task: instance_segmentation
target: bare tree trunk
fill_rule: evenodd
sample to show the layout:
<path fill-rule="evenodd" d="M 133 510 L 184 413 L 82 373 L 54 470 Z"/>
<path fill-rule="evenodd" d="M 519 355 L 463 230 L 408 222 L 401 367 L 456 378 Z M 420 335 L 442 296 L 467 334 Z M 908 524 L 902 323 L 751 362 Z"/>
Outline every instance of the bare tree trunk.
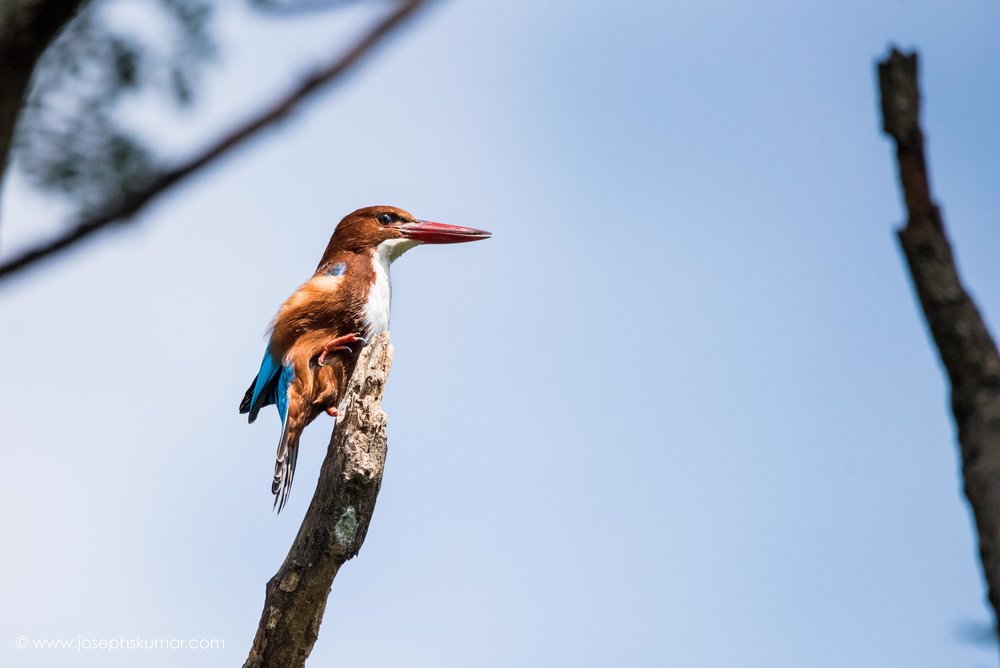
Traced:
<path fill-rule="evenodd" d="M 392 349 L 387 332 L 375 337 L 362 352 L 352 378 L 342 413 L 321 468 L 318 485 L 299 531 L 282 565 L 267 585 L 264 607 L 257 632 L 244 668 L 301 668 L 315 643 L 333 581 L 342 565 L 358 553 L 365 538 L 380 487 L 387 449 L 386 432 L 387 419 L 379 406 L 392 360 Z"/>
<path fill-rule="evenodd" d="M 18 115 L 25 99 L 29 84 L 36 65 L 42 54 L 57 34 L 69 21 L 86 0 L 3 0 L 0 4 L 0 181 L 8 164 L 11 142 Z"/>
<path fill-rule="evenodd" d="M 919 119 L 919 97 L 916 53 L 905 55 L 894 49 L 878 67 L 884 131 L 895 140 L 900 179 L 909 219 L 898 235 L 924 315 L 951 383 L 951 401 L 960 446 L 965 493 L 971 505 L 979 537 L 980 554 L 988 586 L 988 595 L 996 616 L 1000 608 L 1000 354 L 978 309 L 961 282 L 940 211 L 932 199 Z"/>

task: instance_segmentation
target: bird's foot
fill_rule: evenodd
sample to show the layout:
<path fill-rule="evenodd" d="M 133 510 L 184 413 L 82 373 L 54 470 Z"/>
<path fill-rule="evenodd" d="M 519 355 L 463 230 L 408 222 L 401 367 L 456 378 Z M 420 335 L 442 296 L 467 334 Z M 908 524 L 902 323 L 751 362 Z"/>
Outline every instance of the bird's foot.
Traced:
<path fill-rule="evenodd" d="M 326 409 L 326 413 L 330 416 L 336 418 L 339 414 L 338 408 L 335 405 L 331 405 Z"/>
<path fill-rule="evenodd" d="M 331 340 L 321 349 L 316 359 L 316 365 L 320 367 L 327 366 L 327 356 L 336 352 L 346 352 L 351 354 L 355 351 L 346 344 L 361 343 L 363 347 L 369 343 L 366 339 L 356 334 L 348 334 Z"/>

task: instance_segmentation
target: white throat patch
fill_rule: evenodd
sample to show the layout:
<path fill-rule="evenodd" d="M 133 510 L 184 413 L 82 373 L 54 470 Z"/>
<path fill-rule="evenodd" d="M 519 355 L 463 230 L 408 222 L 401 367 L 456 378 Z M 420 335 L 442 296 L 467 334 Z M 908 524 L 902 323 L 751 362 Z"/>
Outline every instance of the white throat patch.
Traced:
<path fill-rule="evenodd" d="M 371 288 L 365 307 L 365 317 L 368 328 L 367 336 L 372 337 L 388 329 L 389 323 L 391 295 L 390 264 L 408 250 L 420 243 L 416 241 L 407 239 L 392 239 L 381 242 L 377 247 L 373 255 L 373 267 L 375 274 L 375 280 Z"/>

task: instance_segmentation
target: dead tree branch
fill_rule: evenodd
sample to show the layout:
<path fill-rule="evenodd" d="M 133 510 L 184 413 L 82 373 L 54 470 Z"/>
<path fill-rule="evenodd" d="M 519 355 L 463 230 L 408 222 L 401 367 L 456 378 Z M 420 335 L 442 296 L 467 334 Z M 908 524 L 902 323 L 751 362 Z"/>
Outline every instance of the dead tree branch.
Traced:
<path fill-rule="evenodd" d="M 961 453 L 965 493 L 971 505 L 979 537 L 980 554 L 988 585 L 988 596 L 996 615 L 1000 608 L 1000 354 L 977 307 L 961 282 L 939 208 L 932 199 L 922 131 L 919 125 L 920 102 L 917 75 L 917 53 L 904 54 L 894 49 L 878 67 L 884 131 L 895 140 L 900 181 L 909 217 L 898 235 L 925 318 L 951 383 L 951 401 Z"/>
<path fill-rule="evenodd" d="M 346 52 L 318 68 L 289 92 L 246 121 L 238 125 L 200 153 L 173 168 L 166 170 L 140 189 L 125 194 L 115 207 L 107 211 L 80 221 L 56 237 L 20 253 L 0 264 L 0 280 L 5 279 L 75 245 L 108 226 L 128 222 L 145 206 L 177 185 L 283 119 L 318 91 L 341 79 L 369 52 L 424 4 L 424 0 L 406 0 L 379 22 Z"/>
<path fill-rule="evenodd" d="M 244 668 L 301 668 L 315 643 L 333 581 L 342 565 L 358 553 L 366 536 L 380 487 L 387 450 L 386 431 L 387 419 L 380 406 L 393 355 L 388 333 L 381 333 L 363 350 L 352 378 L 342 412 L 322 465 L 316 490 L 299 531 L 282 565 L 267 585 L 265 601 L 258 629 Z"/>

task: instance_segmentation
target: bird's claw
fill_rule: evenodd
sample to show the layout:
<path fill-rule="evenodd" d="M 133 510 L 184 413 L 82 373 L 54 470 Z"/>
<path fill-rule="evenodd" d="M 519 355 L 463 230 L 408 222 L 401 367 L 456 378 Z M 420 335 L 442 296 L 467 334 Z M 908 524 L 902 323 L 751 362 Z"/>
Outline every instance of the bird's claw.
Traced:
<path fill-rule="evenodd" d="M 320 353 L 316 360 L 316 365 L 319 367 L 329 366 L 326 359 L 328 354 L 340 351 L 345 351 L 349 353 L 353 352 L 352 349 L 347 346 L 337 346 L 337 347 L 326 349 Z"/>
<path fill-rule="evenodd" d="M 355 334 L 348 334 L 334 339 L 321 349 L 317 357 L 315 362 L 318 367 L 324 367 L 328 365 L 327 360 L 327 356 L 335 352 L 346 352 L 353 355 L 354 350 L 346 344 L 351 343 L 361 343 L 363 347 L 369 343 L 367 339 Z"/>

